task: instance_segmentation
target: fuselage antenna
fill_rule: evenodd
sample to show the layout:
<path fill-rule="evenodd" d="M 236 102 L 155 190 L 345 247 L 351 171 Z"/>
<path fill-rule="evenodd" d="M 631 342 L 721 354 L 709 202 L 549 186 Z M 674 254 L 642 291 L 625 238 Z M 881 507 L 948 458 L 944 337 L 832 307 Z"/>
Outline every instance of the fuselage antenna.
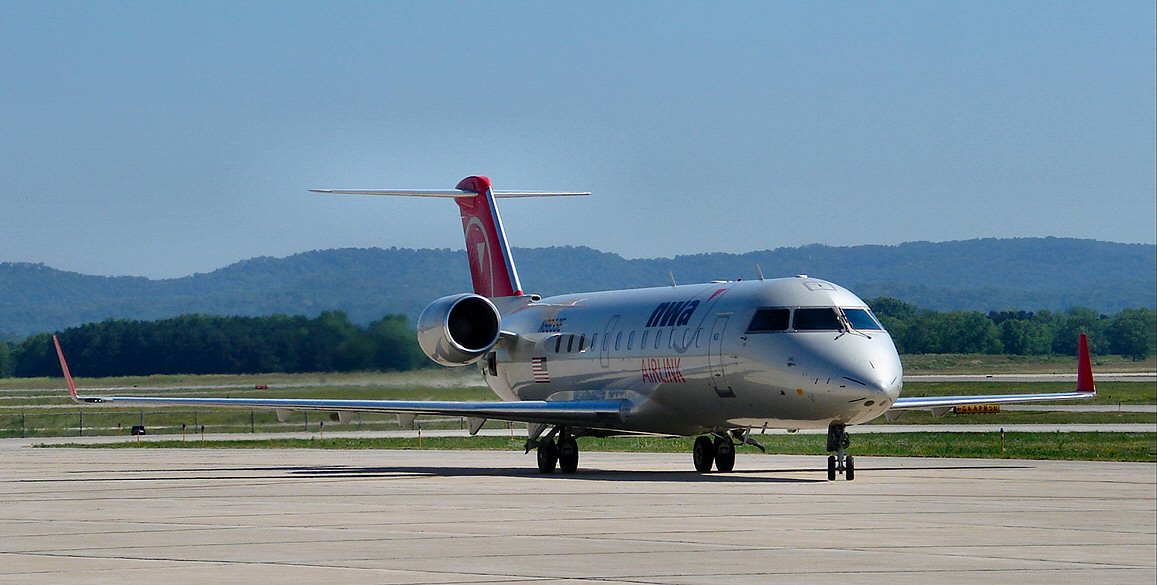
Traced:
<path fill-rule="evenodd" d="M 765 280 L 764 274 L 759 263 L 756 263 L 756 268 L 759 280 L 761 281 Z"/>
<path fill-rule="evenodd" d="M 676 287 L 677 286 L 675 278 L 673 274 L 673 271 L 669 270 L 669 275 L 671 282 L 672 287 Z"/>

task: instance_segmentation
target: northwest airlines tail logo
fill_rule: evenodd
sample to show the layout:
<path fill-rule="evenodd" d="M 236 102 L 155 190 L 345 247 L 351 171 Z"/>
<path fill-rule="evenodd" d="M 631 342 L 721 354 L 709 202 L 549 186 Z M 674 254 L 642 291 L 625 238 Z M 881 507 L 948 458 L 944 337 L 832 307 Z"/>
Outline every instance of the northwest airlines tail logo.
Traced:
<path fill-rule="evenodd" d="M 690 301 L 664 302 L 657 306 L 652 313 L 645 327 L 654 327 L 683 326 L 688 324 L 694 312 L 700 304 L 700 300 L 692 300 Z"/>
<path fill-rule="evenodd" d="M 495 286 L 495 270 L 493 264 L 493 257 L 489 242 L 490 238 L 484 223 L 478 217 L 470 217 L 466 223 L 465 229 L 468 255 L 472 264 L 474 281 L 476 292 L 485 296 L 494 296 Z"/>

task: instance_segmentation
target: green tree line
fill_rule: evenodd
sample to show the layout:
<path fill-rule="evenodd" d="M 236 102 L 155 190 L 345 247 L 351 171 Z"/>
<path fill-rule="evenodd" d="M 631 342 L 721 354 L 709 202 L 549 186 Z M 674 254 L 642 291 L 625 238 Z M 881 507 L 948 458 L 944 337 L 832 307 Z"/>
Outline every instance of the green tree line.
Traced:
<path fill-rule="evenodd" d="M 418 347 L 410 320 L 402 315 L 391 315 L 362 327 L 356 325 L 343 312 L 326 312 L 314 318 L 299 316 L 237 317 L 190 315 L 156 321 L 108 320 L 65 330 L 58 335 L 73 371 L 88 377 L 128 376 L 162 374 L 224 374 L 410 370 L 428 363 Z M 37 334 L 17 344 L 0 344 L 0 375 L 20 377 L 60 376 L 60 368 L 49 334 Z"/>
<path fill-rule="evenodd" d="M 884 297 L 868 300 L 869 304 L 892 336 L 901 354 L 929 354 L 944 353 L 1034 355 L 1076 355 L 1078 333 L 1088 333 L 1091 354 L 1098 355 L 1116 354 L 1139 361 L 1145 359 L 1157 350 L 1157 311 L 1151 308 L 1129 308 L 1112 315 L 1106 315 L 1087 308 L 1075 307 L 1063 312 L 1044 310 L 1033 312 L 1015 310 L 984 312 L 972 311 L 955 311 L 941 312 L 922 309 L 894 298 Z"/>
<path fill-rule="evenodd" d="M 108 320 L 65 330 L 59 334 L 73 370 L 89 377 L 166 374 L 223 374 L 409 370 L 430 365 L 418 347 L 410 320 L 402 315 L 391 315 L 362 327 L 354 324 L 344 312 L 326 312 L 314 318 L 299 316 L 239 317 L 191 315 L 156 321 Z M 871 299 L 869 304 L 891 334 L 901 354 L 950 353 L 1033 355 L 1076 355 L 1078 333 L 1087 332 L 1094 355 L 1116 354 L 1141 360 L 1153 355 L 1157 341 L 1157 311 L 1149 308 L 1126 309 L 1109 316 L 1080 306 L 1063 312 L 989 311 L 929 311 L 891 297 Z M 0 377 L 53 377 L 61 375 L 49 334 L 37 334 L 18 343 L 0 342 Z"/>

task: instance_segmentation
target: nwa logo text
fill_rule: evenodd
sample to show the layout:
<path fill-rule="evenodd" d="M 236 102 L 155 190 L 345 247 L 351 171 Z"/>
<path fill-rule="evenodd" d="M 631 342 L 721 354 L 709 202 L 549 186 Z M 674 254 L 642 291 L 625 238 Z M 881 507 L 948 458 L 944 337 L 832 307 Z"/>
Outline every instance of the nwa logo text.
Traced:
<path fill-rule="evenodd" d="M 688 324 L 694 312 L 701 302 L 697 300 L 690 301 L 664 302 L 657 306 L 652 313 L 645 327 L 684 326 Z"/>

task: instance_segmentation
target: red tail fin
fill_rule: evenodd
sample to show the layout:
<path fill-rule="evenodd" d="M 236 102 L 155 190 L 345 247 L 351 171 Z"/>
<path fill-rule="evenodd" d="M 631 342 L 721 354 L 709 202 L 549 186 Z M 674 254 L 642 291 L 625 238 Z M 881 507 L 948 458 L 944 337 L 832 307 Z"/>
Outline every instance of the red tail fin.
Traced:
<path fill-rule="evenodd" d="M 474 289 L 474 293 L 490 298 L 523 295 L 521 287 L 491 188 L 490 179 L 482 176 L 470 176 L 458 183 L 457 189 L 478 194 L 472 197 L 459 197 L 455 199 L 460 209 Z"/>
<path fill-rule="evenodd" d="M 1077 391 L 1094 393 L 1096 392 L 1091 363 L 1091 359 L 1088 345 L 1087 336 L 1084 332 L 1079 335 L 1078 360 L 1078 370 Z"/>

